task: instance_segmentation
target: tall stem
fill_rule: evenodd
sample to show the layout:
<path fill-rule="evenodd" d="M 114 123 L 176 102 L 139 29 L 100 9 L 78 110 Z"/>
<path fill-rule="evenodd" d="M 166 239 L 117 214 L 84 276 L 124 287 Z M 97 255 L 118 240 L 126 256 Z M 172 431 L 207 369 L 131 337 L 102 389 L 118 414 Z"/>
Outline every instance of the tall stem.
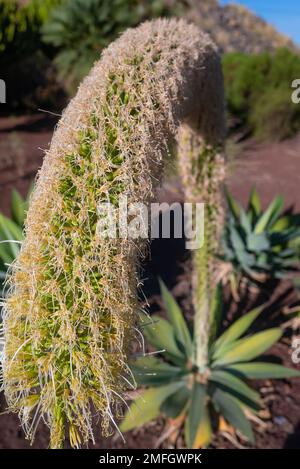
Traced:
<path fill-rule="evenodd" d="M 193 272 L 193 299 L 195 311 L 194 321 L 195 353 L 194 360 L 196 365 L 200 372 L 204 372 L 208 362 L 208 347 L 210 318 L 210 291 L 211 287 L 210 280 L 208 248 L 208 240 L 206 234 L 206 230 L 204 230 L 204 243 L 202 247 L 195 251 L 193 261 L 194 265 Z"/>
<path fill-rule="evenodd" d="M 194 362 L 201 374 L 205 371 L 208 363 L 211 300 L 214 288 L 214 273 L 216 266 L 216 251 L 218 247 L 219 230 L 221 225 L 222 213 L 220 199 L 220 185 L 224 175 L 224 159 L 213 146 L 209 145 L 194 131 L 187 127 L 183 126 L 179 135 L 179 160 L 182 166 L 182 178 L 187 201 L 195 203 L 200 202 L 205 204 L 204 215 L 204 241 L 202 246 L 193 252 L 193 276 L 192 280 L 193 296 L 193 303 L 195 312 L 194 321 L 194 341 L 195 345 Z"/>

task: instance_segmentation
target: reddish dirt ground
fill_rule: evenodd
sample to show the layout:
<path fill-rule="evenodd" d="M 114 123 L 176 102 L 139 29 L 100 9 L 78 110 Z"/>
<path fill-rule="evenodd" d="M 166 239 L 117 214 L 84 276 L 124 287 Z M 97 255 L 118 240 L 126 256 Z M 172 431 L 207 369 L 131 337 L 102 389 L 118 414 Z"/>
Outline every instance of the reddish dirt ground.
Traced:
<path fill-rule="evenodd" d="M 300 200 L 299 196 L 300 182 L 300 134 L 291 140 L 268 144 L 256 144 L 253 142 L 248 143 L 246 148 L 242 151 L 241 155 L 237 158 L 229 165 L 228 178 L 228 185 L 233 194 L 243 203 L 247 201 L 251 187 L 256 186 L 265 206 L 276 194 L 282 194 L 285 198 L 286 206 L 294 206 L 296 210 L 300 210 Z"/>
<path fill-rule="evenodd" d="M 49 146 L 53 132 L 54 127 L 57 119 L 52 118 L 47 115 L 41 113 L 36 115 L 11 118 L 0 118 L 0 211 L 8 215 L 9 210 L 11 190 L 15 188 L 25 195 L 29 187 L 42 163 L 44 152 Z"/>
<path fill-rule="evenodd" d="M 265 205 L 278 193 L 284 195 L 287 207 L 292 206 L 299 210 L 298 189 L 300 185 L 300 135 L 287 142 L 259 145 L 249 141 L 237 159 L 230 163 L 227 183 L 231 191 L 242 203 L 246 202 L 252 186 L 256 185 Z M 13 119 L 0 119 L 0 211 L 8 215 L 11 189 L 16 188 L 24 195 L 42 163 L 44 149 L 48 148 L 57 119 L 41 113 L 30 117 L 20 117 Z M 260 423 L 254 424 L 257 448 L 300 448 L 300 383 L 297 379 L 274 382 L 268 381 L 256 384 L 263 397 L 263 410 L 260 416 Z M 161 275 L 181 303 L 187 315 L 191 314 L 189 300 L 189 280 L 187 255 L 180 240 L 158 240 L 152 243 L 151 257 L 145 265 L 145 293 L 150 299 L 151 311 L 159 310 L 161 305 L 156 277 Z M 297 299 L 290 286 L 289 282 L 278 286 L 276 290 L 271 287 L 262 292 L 260 300 L 270 300 L 269 305 L 261 320 L 261 327 L 279 322 L 278 312 L 280 305 L 289 304 Z M 17 416 L 4 413 L 0 415 L 0 448 L 30 448 L 29 443 L 24 438 Z M 141 430 L 127 434 L 125 448 L 155 448 L 166 424 L 161 420 L 149 425 Z M 291 339 L 290 334 L 279 344 L 270 351 L 287 365 L 291 366 Z M 180 185 L 172 178 L 164 187 L 160 193 L 160 200 L 181 200 Z M 107 439 L 97 436 L 96 448 L 123 448 L 124 444 L 118 436 Z M 230 316 L 236 316 L 258 301 L 253 295 L 244 297 L 239 308 L 228 305 Z M 212 446 L 220 448 L 236 447 L 237 442 L 243 446 L 248 446 L 240 439 L 233 442 L 220 435 L 215 438 Z M 46 448 L 48 444 L 48 430 L 42 425 L 32 448 Z M 5 412 L 5 399 L 0 395 L 0 411 Z M 176 443 L 179 448 L 182 444 L 180 437 Z M 168 448 L 168 442 L 164 441 L 161 445 Z"/>

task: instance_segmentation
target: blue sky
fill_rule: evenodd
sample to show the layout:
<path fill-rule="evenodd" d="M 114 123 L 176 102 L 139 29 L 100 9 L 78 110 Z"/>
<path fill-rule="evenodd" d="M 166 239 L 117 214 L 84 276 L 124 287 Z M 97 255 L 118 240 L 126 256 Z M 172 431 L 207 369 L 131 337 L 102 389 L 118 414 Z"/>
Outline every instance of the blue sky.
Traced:
<path fill-rule="evenodd" d="M 239 3 L 244 5 L 262 17 L 274 26 L 281 32 L 290 37 L 297 43 L 300 45 L 300 0 L 237 0 L 231 1 L 225 0 L 221 0 L 221 4 L 235 3 Z"/>

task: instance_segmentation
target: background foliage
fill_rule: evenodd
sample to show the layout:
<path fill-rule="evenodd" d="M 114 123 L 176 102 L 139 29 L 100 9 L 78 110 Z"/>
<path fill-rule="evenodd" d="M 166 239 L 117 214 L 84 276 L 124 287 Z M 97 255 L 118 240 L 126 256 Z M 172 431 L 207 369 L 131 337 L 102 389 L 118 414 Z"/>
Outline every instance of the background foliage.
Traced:
<path fill-rule="evenodd" d="M 13 190 L 11 200 L 11 219 L 0 213 L 0 296 L 4 296 L 4 283 L 9 266 L 16 258 L 20 250 L 20 244 L 23 240 L 23 231 L 25 219 L 29 204 L 29 198 L 31 189 L 26 199 L 21 196 L 18 191 Z"/>
<path fill-rule="evenodd" d="M 43 37 L 45 42 L 57 48 L 56 63 L 63 77 L 77 85 L 99 57 L 102 49 L 115 39 L 123 30 L 137 25 L 144 20 L 161 16 L 169 16 L 173 13 L 162 0 L 67 0 L 58 8 L 53 10 L 48 21 L 43 28 Z"/>
<path fill-rule="evenodd" d="M 289 137 L 300 130 L 300 107 L 291 102 L 291 83 L 294 78 L 300 76 L 300 56 L 288 49 L 279 49 L 274 53 L 266 52 L 255 56 L 238 52 L 223 55 L 223 65 L 226 95 L 229 111 L 237 120 L 239 126 L 245 127 L 251 134 L 260 139 L 281 139 Z"/>
<path fill-rule="evenodd" d="M 32 0 L 23 5 L 16 0 L 0 0 L 0 63 L 1 77 L 7 84 L 7 108 L 16 112 L 30 111 L 36 109 L 38 105 L 52 105 L 61 99 L 62 93 L 59 89 L 51 63 L 53 55 L 53 49 L 42 42 L 40 29 L 43 23 L 47 21 L 50 10 L 63 0 Z"/>
<path fill-rule="evenodd" d="M 72 95 L 79 83 L 100 56 L 101 50 L 117 37 L 126 28 L 135 26 L 143 21 L 160 16 L 164 17 L 185 15 L 189 4 L 183 0 L 172 1 L 156 0 L 31 0 L 22 5 L 16 0 L 0 0 L 0 60 L 1 78 L 10 83 L 7 102 L 15 110 L 32 110 L 42 106 L 58 110 L 66 104 L 63 89 Z M 228 107 L 233 123 L 231 130 L 249 134 L 260 140 L 285 139 L 300 131 L 300 107 L 291 102 L 291 83 L 294 78 L 300 76 L 300 55 L 294 50 L 282 48 L 274 52 L 266 52 L 255 55 L 241 52 L 224 53 L 223 64 Z M 14 78 L 22 75 L 22 84 Z"/>

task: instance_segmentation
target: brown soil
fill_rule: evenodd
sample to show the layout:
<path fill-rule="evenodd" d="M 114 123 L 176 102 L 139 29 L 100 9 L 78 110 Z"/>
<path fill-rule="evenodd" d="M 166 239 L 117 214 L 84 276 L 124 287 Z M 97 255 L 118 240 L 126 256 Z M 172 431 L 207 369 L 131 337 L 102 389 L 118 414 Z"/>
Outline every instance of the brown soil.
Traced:
<path fill-rule="evenodd" d="M 25 195 L 29 187 L 42 163 L 44 152 L 49 146 L 53 132 L 53 128 L 58 118 L 51 117 L 41 112 L 39 115 L 4 118 L 0 118 L 0 211 L 8 215 L 9 211 L 11 190 L 15 188 Z"/>
<path fill-rule="evenodd" d="M 265 206 L 276 194 L 281 194 L 285 197 L 286 207 L 293 206 L 296 210 L 300 211 L 300 198 L 298 197 L 300 185 L 300 134 L 291 140 L 268 144 L 256 144 L 253 142 L 248 142 L 247 146 L 237 158 L 229 165 L 228 184 L 231 191 L 242 203 L 246 202 L 251 188 L 255 185 L 262 197 L 262 200 Z"/>
<path fill-rule="evenodd" d="M 230 166 L 227 183 L 233 194 L 245 203 L 252 185 L 256 185 L 264 203 L 268 203 L 275 194 L 282 193 L 285 197 L 287 206 L 293 206 L 300 211 L 300 202 L 297 198 L 297 191 L 300 186 L 300 135 L 292 140 L 268 145 L 249 144 L 234 161 Z M 0 119 L 0 210 L 8 215 L 11 189 L 15 187 L 25 195 L 42 162 L 43 150 L 48 148 L 56 118 L 42 114 L 12 119 Z M 260 418 L 260 423 L 254 423 L 257 448 L 300 448 L 300 382 L 296 379 L 257 383 L 263 397 L 264 406 Z M 151 257 L 146 261 L 143 276 L 146 280 L 144 290 L 150 301 L 150 312 L 161 310 L 161 304 L 157 280 L 158 275 L 162 277 L 178 299 L 187 315 L 191 314 L 189 298 L 189 261 L 182 240 L 155 240 L 151 247 Z M 234 305 L 227 294 L 229 319 L 236 317 L 254 304 L 268 300 L 268 307 L 261 319 L 260 327 L 277 324 L 284 318 L 280 314 L 281 307 L 298 300 L 290 284 L 286 282 L 279 285 L 268 285 L 260 293 L 260 297 L 255 293 L 246 291 L 239 306 Z M 16 415 L 2 413 L 0 417 L 0 448 L 30 448 L 29 442 L 25 440 Z M 125 435 L 127 448 L 155 448 L 165 428 L 165 421 L 159 420 L 138 431 L 131 432 Z M 287 336 L 270 351 L 285 364 L 291 367 L 291 330 Z M 159 196 L 160 200 L 182 200 L 180 186 L 175 178 L 166 183 Z M 118 434 L 105 440 L 98 435 L 96 444 L 96 448 L 123 448 L 124 444 Z M 248 446 L 241 440 L 230 441 L 222 435 L 217 435 L 212 446 L 220 448 L 225 447 Z M 46 448 L 48 444 L 48 429 L 42 424 L 32 448 Z M 5 412 L 5 399 L 0 395 L 0 411 Z M 162 447 L 168 447 L 168 441 L 161 443 Z M 179 448 L 182 443 L 180 437 L 177 442 Z"/>

